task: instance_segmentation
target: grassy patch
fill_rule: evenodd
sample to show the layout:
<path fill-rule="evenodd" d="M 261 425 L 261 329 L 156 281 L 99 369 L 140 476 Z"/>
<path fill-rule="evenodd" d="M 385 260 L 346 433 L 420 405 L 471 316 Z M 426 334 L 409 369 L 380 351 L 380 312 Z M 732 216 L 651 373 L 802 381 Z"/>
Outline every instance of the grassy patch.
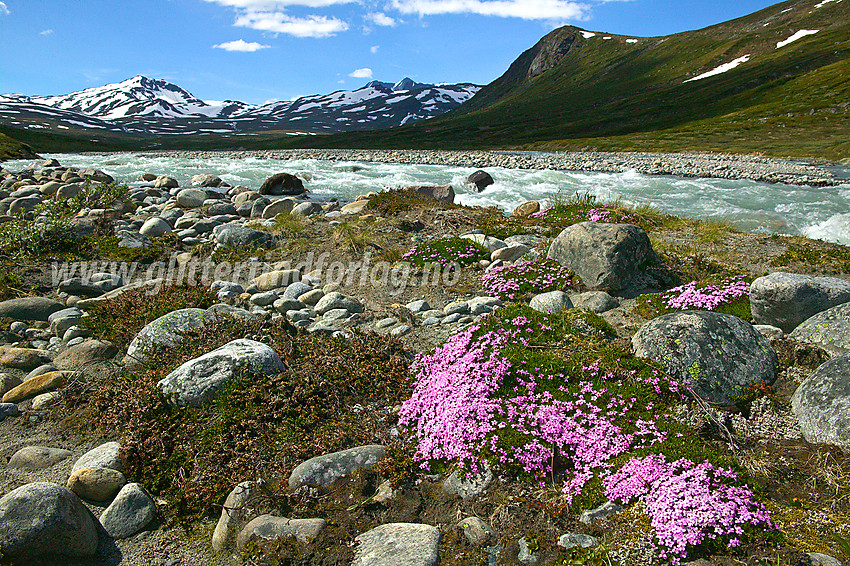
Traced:
<path fill-rule="evenodd" d="M 380 216 L 393 216 L 398 213 L 418 209 L 433 209 L 446 210 L 464 208 L 461 205 L 436 200 L 411 189 L 392 189 L 381 193 L 369 200 L 366 209 Z"/>
<path fill-rule="evenodd" d="M 850 248 L 844 246 L 822 242 L 816 242 L 802 238 L 776 236 L 776 238 L 784 241 L 788 249 L 781 255 L 770 262 L 771 267 L 787 267 L 800 264 L 809 268 L 817 268 L 838 274 L 850 273 Z"/>

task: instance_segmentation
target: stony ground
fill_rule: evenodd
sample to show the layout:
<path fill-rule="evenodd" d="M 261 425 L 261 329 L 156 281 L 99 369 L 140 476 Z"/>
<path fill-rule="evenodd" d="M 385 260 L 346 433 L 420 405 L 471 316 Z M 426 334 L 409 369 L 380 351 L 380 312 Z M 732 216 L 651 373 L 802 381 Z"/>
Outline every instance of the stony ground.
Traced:
<path fill-rule="evenodd" d="M 286 564 L 350 564 L 354 550 L 349 535 L 388 522 L 426 523 L 442 529 L 441 564 L 488 564 L 488 553 L 469 542 L 455 525 L 469 515 L 485 518 L 502 536 L 501 564 L 515 564 L 523 552 L 519 541 L 539 533 L 534 551 L 540 564 L 573 564 L 554 548 L 559 533 L 579 531 L 611 541 L 625 539 L 632 524 L 625 518 L 606 527 L 583 527 L 575 515 L 556 508 L 557 489 L 499 476 L 484 495 L 466 502 L 440 489 L 445 475 L 422 473 L 388 504 L 371 502 L 380 478 L 366 469 L 319 491 L 303 493 L 301 501 L 288 501 L 294 516 L 326 516 L 333 525 L 314 544 L 317 551 Z M 802 510 L 786 528 L 809 532 L 818 520 L 833 529 L 829 519 L 817 516 L 817 512 L 844 516 L 850 485 L 847 462 L 839 450 L 809 445 L 801 437 L 787 411 L 759 405 L 749 413 L 684 408 L 682 417 L 724 452 L 731 448 L 724 441 L 724 426 L 742 432 L 737 450 L 774 502 Z M 326 253 L 327 263 L 361 261 L 366 257 L 396 261 L 414 245 L 448 234 L 462 234 L 482 227 L 480 210 L 416 206 L 411 209 L 340 217 L 317 214 L 283 226 L 268 222 L 264 229 L 276 231 L 281 243 L 260 260 L 297 262 Z M 777 270 L 850 280 L 850 253 L 841 246 L 803 239 L 738 233 L 727 226 L 707 226 L 658 218 L 650 234 L 652 245 L 675 275 L 695 277 L 716 272 L 735 272 L 755 276 Z M 397 288 L 341 283 L 336 291 L 364 300 L 365 312 L 336 326 L 342 332 L 355 328 L 386 334 L 407 325 L 398 338 L 413 353 L 427 352 L 463 327 L 445 324 L 423 325 L 423 319 L 402 306 L 423 299 L 436 309 L 482 296 L 483 265 L 472 265 L 451 285 Z M 210 544 L 215 517 L 193 525 L 190 530 L 162 523 L 163 513 L 139 535 L 116 541 L 102 531 L 96 560 L 32 560 L 26 564 L 127 564 L 182 565 L 262 563 L 261 558 L 213 551 Z M 64 410 L 32 410 L 30 400 L 20 404 L 21 416 L 0 421 L 0 457 L 7 459 L 21 447 L 35 445 L 69 449 L 74 456 L 38 473 L 7 470 L 0 480 L 2 494 L 32 481 L 52 481 L 63 486 L 77 457 L 106 441 L 121 439 L 121 430 L 106 438 L 69 425 Z M 792 164 L 781 170 L 762 158 L 725 158 L 718 156 L 562 155 L 564 165 L 587 162 L 587 169 L 621 170 L 639 165 L 647 173 L 680 174 L 688 167 L 692 174 L 736 175 L 735 171 L 747 171 L 747 178 L 830 184 L 823 170 Z M 773 344 L 787 362 L 773 393 L 787 400 L 798 384 L 825 359 L 821 351 L 782 339 Z M 648 320 L 637 309 L 640 294 L 660 290 L 659 279 L 650 279 L 619 297 L 619 306 L 601 313 L 625 342 Z M 814 547 L 788 543 L 776 548 L 749 548 L 741 555 L 706 554 L 713 564 L 807 564 L 806 552 Z M 15 259 L 5 267 L 25 289 L 67 300 L 51 288 L 51 262 Z M 625 563 L 652 563 L 653 559 L 644 539 L 616 547 Z M 327 158 L 433 161 L 433 156 L 376 153 L 336 154 Z M 543 156 L 491 156 L 491 166 L 550 166 Z M 378 409 L 365 408 L 364 418 L 375 418 L 375 436 L 391 440 L 393 420 Z M 202 242 L 193 246 L 171 241 L 159 256 L 165 260 L 173 252 L 203 254 L 212 250 Z M 527 233 L 541 239 L 531 251 L 544 256 L 552 237 L 545 226 L 527 226 Z M 235 262 L 257 257 L 257 250 L 216 250 L 216 260 Z M 480 155 L 448 154 L 437 157 L 443 162 L 480 165 Z M 110 378 L 115 365 L 107 364 L 83 372 L 93 381 Z M 151 212 L 127 216 L 128 226 L 139 228 Z M 250 297 L 235 295 L 227 302 L 251 309 Z M 841 545 L 829 540 L 828 549 L 841 558 Z M 88 503 L 96 516 L 105 507 Z M 583 557 L 593 563 L 604 563 L 602 557 Z M 379 329 L 378 322 L 391 318 L 395 320 Z M 23 290 L 13 288 L 5 299 Z M 811 546 L 814 535 L 802 538 Z M 768 430 L 769 441 L 758 440 Z M 21 377 L 27 372 L 8 370 Z M 247 289 L 249 280 L 239 281 Z"/>

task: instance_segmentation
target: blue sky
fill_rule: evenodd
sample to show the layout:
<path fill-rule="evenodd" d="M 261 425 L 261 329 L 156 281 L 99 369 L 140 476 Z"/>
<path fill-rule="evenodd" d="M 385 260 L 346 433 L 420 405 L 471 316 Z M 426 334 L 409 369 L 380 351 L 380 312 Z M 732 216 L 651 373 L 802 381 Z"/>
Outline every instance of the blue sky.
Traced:
<path fill-rule="evenodd" d="M 172 81 L 204 100 L 234 99 L 254 104 L 360 87 L 371 79 L 393 82 L 408 76 L 420 82 L 472 82 L 485 85 L 501 75 L 516 57 L 557 26 L 569 24 L 595 31 L 634 36 L 654 36 L 701 28 L 754 12 L 774 2 L 751 0 L 161 0 L 1 0 L 0 5 L 0 93 L 56 95 L 121 81 L 139 74 Z"/>

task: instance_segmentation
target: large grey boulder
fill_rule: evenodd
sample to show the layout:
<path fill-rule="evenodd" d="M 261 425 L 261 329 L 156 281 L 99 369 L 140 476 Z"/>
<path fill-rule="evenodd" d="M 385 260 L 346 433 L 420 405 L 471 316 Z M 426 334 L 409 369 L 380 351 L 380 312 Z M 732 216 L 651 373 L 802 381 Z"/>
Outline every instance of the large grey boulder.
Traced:
<path fill-rule="evenodd" d="M 339 478 L 344 477 L 359 469 L 376 464 L 384 455 L 386 448 L 382 445 L 366 445 L 315 457 L 300 464 L 293 470 L 288 480 L 289 486 L 294 488 L 304 484 L 313 484 L 323 486 L 329 485 Z"/>
<path fill-rule="evenodd" d="M 27 560 L 44 555 L 59 555 L 74 558 L 86 558 L 94 555 L 98 545 L 98 536 L 94 518 L 78 497 L 64 487 L 48 482 L 38 482 L 25 485 L 12 491 L 0 499 L 0 556 L 15 560 Z"/>
<path fill-rule="evenodd" d="M 293 175 L 286 173 L 278 173 L 267 179 L 260 188 L 259 193 L 262 195 L 298 195 L 302 194 L 306 191 L 301 180 Z"/>
<path fill-rule="evenodd" d="M 750 288 L 750 299 L 751 309 L 755 323 L 776 326 L 788 334 L 801 323 L 812 316 L 831 307 L 850 301 L 850 283 L 837 278 L 821 277 L 814 277 L 798 274 L 779 272 L 755 279 Z"/>
<path fill-rule="evenodd" d="M 276 241 L 274 237 L 269 233 L 249 228 L 242 225 L 228 224 L 217 226 L 213 231 L 216 241 L 223 245 L 237 248 L 264 247 L 270 248 L 274 246 Z"/>
<path fill-rule="evenodd" d="M 791 332 L 790 337 L 798 341 L 816 344 L 831 352 L 841 354 L 850 352 L 850 302 L 841 304 L 818 313 L 805 320 Z"/>
<path fill-rule="evenodd" d="M 430 525 L 407 523 L 390 523 L 381 525 L 354 538 L 359 544 L 356 550 L 352 566 L 436 566 L 439 562 L 439 548 L 440 532 L 438 528 Z"/>
<path fill-rule="evenodd" d="M 118 352 L 118 348 L 113 344 L 107 341 L 101 341 L 92 339 L 88 339 L 65 350 L 53 360 L 53 364 L 60 369 L 76 370 L 88 364 L 113 358 Z"/>
<path fill-rule="evenodd" d="M 635 355 L 651 359 L 661 364 L 669 374 L 681 383 L 690 385 L 696 394 L 711 403 L 724 405 L 735 403 L 733 397 L 742 395 L 748 386 L 762 382 L 769 385 L 775 381 L 778 362 L 777 355 L 766 338 L 745 321 L 737 317 L 708 311 L 687 311 L 661 316 L 643 325 L 633 337 L 632 346 Z"/>
<path fill-rule="evenodd" d="M 11 318 L 20 321 L 47 321 L 49 316 L 55 312 L 64 309 L 64 305 L 52 299 L 44 297 L 23 297 L 0 302 L 0 318 Z"/>
<path fill-rule="evenodd" d="M 99 520 L 106 531 L 113 539 L 120 539 L 127 538 L 137 533 L 147 526 L 153 520 L 155 509 L 155 503 L 139 483 L 130 483 L 121 488 L 113 501 L 101 514 Z"/>
<path fill-rule="evenodd" d="M 216 175 L 212 174 L 198 174 L 191 177 L 190 182 L 192 186 L 199 187 L 219 187 L 222 183 L 222 179 Z"/>
<path fill-rule="evenodd" d="M 185 363 L 170 373 L 157 384 L 172 405 L 181 406 L 197 407 L 210 402 L 225 383 L 236 376 L 240 369 L 247 367 L 255 372 L 269 374 L 280 373 L 286 368 L 275 351 L 263 343 L 245 339 L 237 339 L 217 349 Z"/>
<path fill-rule="evenodd" d="M 202 309 L 194 308 L 187 308 L 170 312 L 154 320 L 144 327 L 132 341 L 128 347 L 126 362 L 135 364 L 145 362 L 156 347 L 173 347 L 182 341 L 183 334 L 200 329 L 208 322 L 213 319 L 213 315 Z"/>
<path fill-rule="evenodd" d="M 656 259 L 648 237 L 641 228 L 630 224 L 609 224 L 593 222 L 582 222 L 566 228 L 555 238 L 546 256 L 556 260 L 562 265 L 576 273 L 587 287 L 594 290 L 621 291 L 627 288 L 646 263 Z"/>
<path fill-rule="evenodd" d="M 808 442 L 837 445 L 844 450 L 850 450 L 850 353 L 829 360 L 817 368 L 797 389 L 791 399 L 792 410 L 798 421 L 800 429 Z"/>
<path fill-rule="evenodd" d="M 482 170 L 478 170 L 472 174 L 467 178 L 467 183 L 473 186 L 479 193 L 489 186 L 495 183 L 495 182 L 490 174 Z"/>

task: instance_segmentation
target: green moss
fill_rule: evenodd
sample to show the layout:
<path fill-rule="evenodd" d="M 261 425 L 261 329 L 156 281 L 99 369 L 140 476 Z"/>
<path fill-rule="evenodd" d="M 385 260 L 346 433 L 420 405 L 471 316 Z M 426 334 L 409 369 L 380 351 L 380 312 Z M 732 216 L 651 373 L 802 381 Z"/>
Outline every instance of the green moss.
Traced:
<path fill-rule="evenodd" d="M 380 193 L 369 201 L 365 209 L 382 216 L 393 216 L 399 213 L 417 209 L 428 209 L 451 210 L 465 207 L 442 201 L 438 201 L 414 190 L 404 189 L 394 189 Z"/>
<path fill-rule="evenodd" d="M 445 238 L 439 238 L 415 247 L 404 255 L 402 259 L 420 267 L 434 264 L 449 267 L 454 263 L 464 266 L 471 265 L 481 260 L 490 259 L 490 252 L 486 247 L 469 239 L 456 236 Z"/>

